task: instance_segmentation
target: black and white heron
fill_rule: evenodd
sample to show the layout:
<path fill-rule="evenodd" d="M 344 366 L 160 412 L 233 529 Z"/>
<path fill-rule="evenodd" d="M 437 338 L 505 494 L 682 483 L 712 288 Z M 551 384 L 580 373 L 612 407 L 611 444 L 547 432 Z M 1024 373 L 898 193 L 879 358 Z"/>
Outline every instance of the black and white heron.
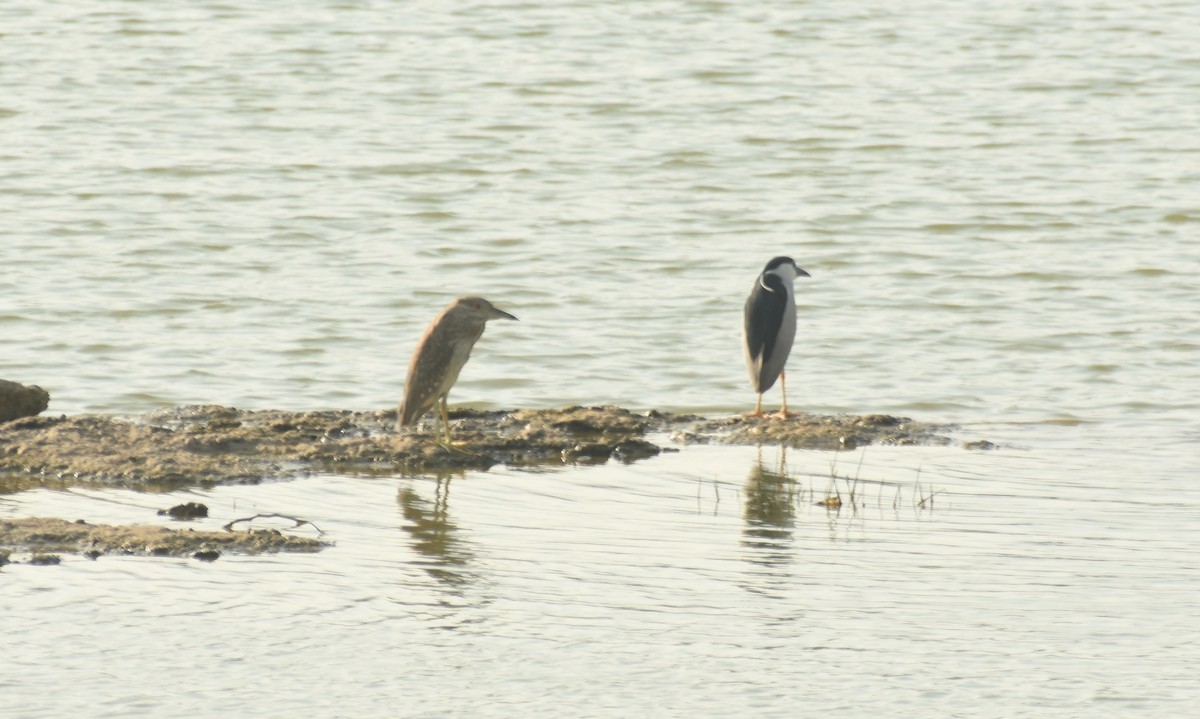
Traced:
<path fill-rule="evenodd" d="M 781 256 L 770 260 L 758 277 L 745 304 L 743 343 L 745 359 L 752 386 L 757 394 L 757 401 L 753 416 L 762 416 L 762 395 L 773 386 L 777 378 L 781 380 L 782 398 L 781 417 L 788 417 L 787 406 L 785 365 L 792 347 L 796 329 L 796 314 L 793 284 L 795 278 L 811 276 L 789 257 Z"/>
<path fill-rule="evenodd" d="M 404 388 L 404 396 L 397 411 L 397 429 L 414 424 L 440 400 L 439 414 L 446 443 L 450 443 L 447 401 L 449 391 L 455 383 L 475 344 L 482 335 L 487 322 L 494 319 L 518 320 L 515 316 L 497 308 L 485 299 L 473 296 L 463 296 L 454 300 L 441 311 L 428 326 L 415 348 L 408 367 Z"/>

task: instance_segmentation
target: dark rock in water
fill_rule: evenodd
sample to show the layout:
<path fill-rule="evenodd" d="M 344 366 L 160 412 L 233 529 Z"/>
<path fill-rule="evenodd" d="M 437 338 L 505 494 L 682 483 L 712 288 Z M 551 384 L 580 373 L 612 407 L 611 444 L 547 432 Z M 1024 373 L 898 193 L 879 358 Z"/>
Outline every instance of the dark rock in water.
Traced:
<path fill-rule="evenodd" d="M 156 513 L 161 516 L 167 515 L 174 519 L 181 520 L 188 520 L 208 517 L 208 507 L 202 503 L 190 502 L 177 505 L 165 510 L 160 510 Z"/>
<path fill-rule="evenodd" d="M 631 438 L 617 443 L 613 453 L 614 457 L 627 464 L 660 454 L 664 449 L 647 441 L 636 438 Z"/>
<path fill-rule="evenodd" d="M 970 450 L 985 450 L 983 451 L 998 449 L 999 446 L 987 440 L 976 440 L 962 443 L 964 448 Z"/>
<path fill-rule="evenodd" d="M 49 393 L 40 387 L 35 385 L 28 386 L 6 380 L 0 380 L 0 422 L 5 422 L 20 418 L 36 416 L 48 407 L 49 399 Z"/>
<path fill-rule="evenodd" d="M 561 456 L 564 462 L 591 464 L 603 463 L 612 455 L 614 448 L 608 445 L 599 443 L 578 443 L 572 447 L 561 450 Z"/>

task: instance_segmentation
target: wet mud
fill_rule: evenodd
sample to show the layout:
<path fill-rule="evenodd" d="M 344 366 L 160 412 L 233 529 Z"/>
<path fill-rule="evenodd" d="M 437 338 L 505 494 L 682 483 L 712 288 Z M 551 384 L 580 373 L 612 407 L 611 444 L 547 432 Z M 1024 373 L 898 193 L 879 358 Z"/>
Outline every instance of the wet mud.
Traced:
<path fill-rule="evenodd" d="M 310 537 L 290 535 L 275 529 L 253 529 L 246 531 L 205 531 L 193 529 L 175 529 L 153 525 L 101 525 L 55 518 L 23 518 L 19 519 L 0 519 L 0 563 L 57 564 L 60 560 L 59 554 L 80 554 L 93 559 L 110 554 L 123 555 L 190 557 L 205 561 L 213 561 L 223 553 L 258 554 L 266 552 L 316 552 L 329 544 L 325 541 Z"/>
<path fill-rule="evenodd" d="M 171 491 L 183 487 L 261 481 L 318 472 L 415 474 L 488 468 L 497 465 L 595 464 L 610 461 L 632 462 L 697 443 L 771 444 L 814 449 L 849 449 L 869 444 L 949 444 L 948 428 L 885 415 L 850 416 L 802 415 L 786 418 L 737 416 L 713 418 L 657 412 L 637 413 L 614 406 L 502 411 L 452 410 L 453 446 L 440 442 L 432 415 L 415 428 L 396 432 L 394 411 L 247 411 L 223 406 L 205 405 L 181 407 L 136 416 L 90 415 L 23 418 L 0 424 L 0 493 L 30 488 L 82 485 L 127 487 L 145 491 Z"/>
<path fill-rule="evenodd" d="M 775 416 L 763 417 L 736 416 L 700 420 L 674 436 L 679 442 L 718 442 L 734 444 L 767 444 L 809 449 L 848 450 L 870 445 L 948 445 L 952 440 L 944 434 L 952 430 L 951 426 L 918 422 L 909 418 L 875 414 L 858 416 L 852 415 L 821 415 L 802 413 L 785 418 Z"/>
<path fill-rule="evenodd" d="M 64 488 L 74 486 L 124 487 L 146 492 L 170 492 L 180 488 L 281 479 L 312 473 L 427 474 L 487 469 L 495 465 L 522 466 L 633 462 L 698 443 L 769 445 L 832 450 L 851 449 L 870 444 L 948 444 L 950 427 L 884 415 L 845 416 L 801 415 L 786 418 L 733 416 L 714 418 L 657 412 L 637 413 L 614 406 L 504 411 L 457 410 L 450 413 L 454 445 L 442 443 L 431 419 L 410 430 L 395 431 L 395 412 L 318 411 L 314 412 L 248 411 L 206 404 L 131 416 L 97 415 L 24 417 L 0 424 L 0 494 L 38 487 Z M 0 563 L 57 564 L 62 552 L 95 558 L 108 554 L 191 557 L 210 562 L 226 553 L 313 552 L 328 544 L 322 540 L 269 529 L 249 529 L 254 517 L 229 523 L 222 532 L 167 528 L 153 524 L 114 526 L 52 518 L 0 519 Z M 177 520 L 207 517 L 204 504 L 186 503 L 158 512 Z"/>

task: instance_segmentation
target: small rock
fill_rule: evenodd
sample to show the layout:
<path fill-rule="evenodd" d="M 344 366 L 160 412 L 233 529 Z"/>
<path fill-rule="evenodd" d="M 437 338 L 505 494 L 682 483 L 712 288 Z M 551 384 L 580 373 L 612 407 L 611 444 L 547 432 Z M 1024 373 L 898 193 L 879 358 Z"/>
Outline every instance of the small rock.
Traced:
<path fill-rule="evenodd" d="M 161 516 L 168 515 L 172 518 L 178 520 L 188 520 L 208 517 L 208 509 L 206 505 L 194 502 L 189 502 L 174 506 L 166 510 L 160 510 L 156 513 Z"/>
<path fill-rule="evenodd" d="M 638 460 L 658 455 L 663 449 L 649 442 L 640 439 L 632 438 L 617 443 L 613 454 L 622 462 L 628 464 Z"/>
<path fill-rule="evenodd" d="M 874 414 L 862 416 L 857 420 L 857 424 L 868 426 L 879 427 L 897 426 L 901 424 L 903 420 L 893 416 L 887 415 Z"/>
<path fill-rule="evenodd" d="M 54 554 L 34 553 L 28 562 L 33 565 L 58 565 L 61 561 L 61 556 Z"/>
<path fill-rule="evenodd" d="M 198 560 L 208 562 L 212 562 L 220 557 L 220 552 L 215 550 L 202 550 L 193 554 L 193 557 Z"/>
<path fill-rule="evenodd" d="M 48 392 L 40 387 L 35 385 L 28 386 L 6 380 L 0 380 L 0 423 L 20 418 L 36 416 L 47 408 L 50 396 Z"/>
<path fill-rule="evenodd" d="M 998 449 L 1000 446 L 986 440 L 975 440 L 977 441 L 964 442 L 963 447 L 968 450 L 991 450 Z"/>
<path fill-rule="evenodd" d="M 562 459 L 567 462 L 600 463 L 606 462 L 613 452 L 613 448 L 607 445 L 599 443 L 580 443 L 570 448 L 564 448 L 561 453 Z"/>

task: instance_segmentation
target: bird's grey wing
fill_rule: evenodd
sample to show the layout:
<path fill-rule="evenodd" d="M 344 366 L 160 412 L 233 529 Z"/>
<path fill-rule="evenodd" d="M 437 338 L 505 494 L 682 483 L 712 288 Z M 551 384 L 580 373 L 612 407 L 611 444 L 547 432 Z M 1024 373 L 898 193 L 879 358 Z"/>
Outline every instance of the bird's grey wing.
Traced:
<path fill-rule="evenodd" d="M 756 379 L 759 391 L 764 391 L 771 386 L 782 368 L 782 364 L 777 368 L 770 366 L 780 329 L 784 321 L 789 301 L 787 292 L 782 280 L 772 275 L 765 275 L 759 279 L 745 305 L 745 326 L 746 348 L 748 360 L 756 363 L 758 370 Z"/>
<path fill-rule="evenodd" d="M 767 357 L 771 355 L 779 329 L 783 323 L 788 303 L 787 292 L 781 280 L 768 274 L 761 283 L 757 283 L 745 306 L 745 334 L 749 350 L 754 357 Z"/>

